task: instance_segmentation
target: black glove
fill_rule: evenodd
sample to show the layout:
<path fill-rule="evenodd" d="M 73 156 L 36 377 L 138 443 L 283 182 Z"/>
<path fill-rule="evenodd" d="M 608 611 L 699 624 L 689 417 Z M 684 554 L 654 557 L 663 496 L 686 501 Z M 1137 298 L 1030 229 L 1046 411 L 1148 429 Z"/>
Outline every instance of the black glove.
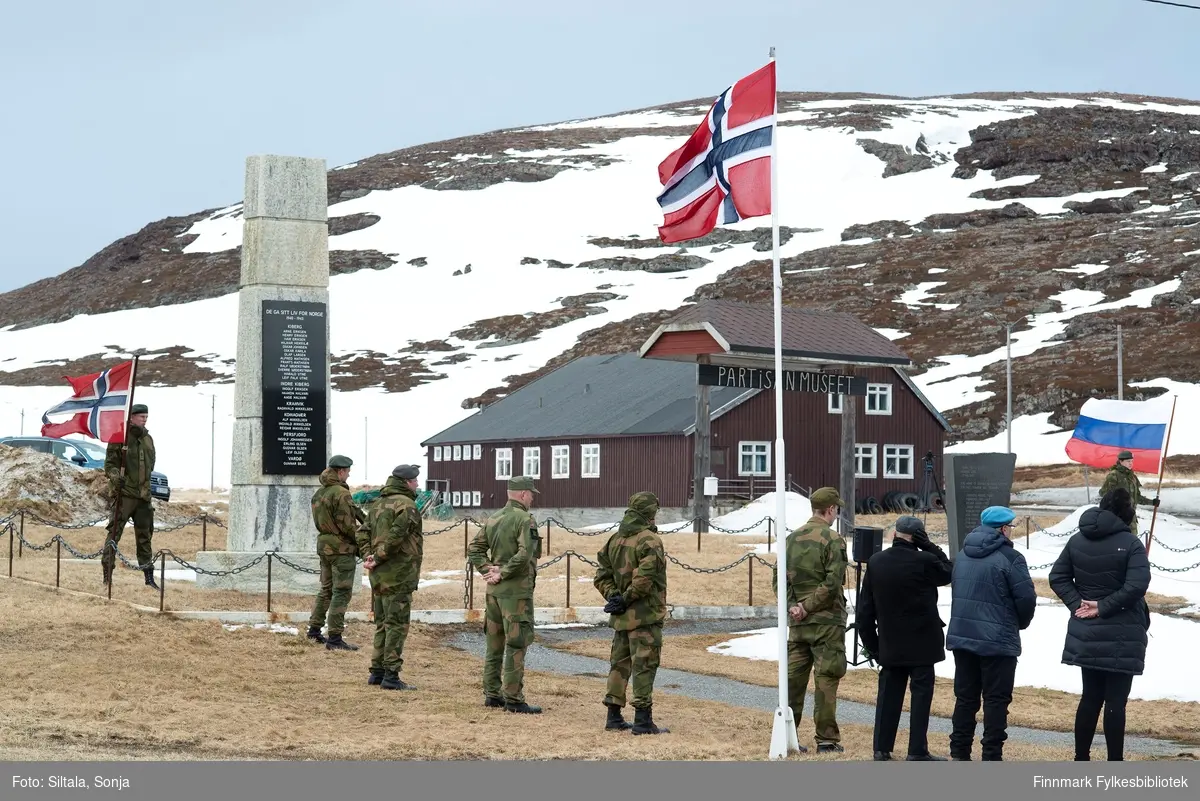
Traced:
<path fill-rule="evenodd" d="M 1160 503 L 1160 499 L 1159 497 L 1155 497 L 1152 502 L 1152 507 L 1157 509 L 1159 507 Z"/>
<path fill-rule="evenodd" d="M 608 597 L 608 601 L 602 612 L 612 615 L 619 615 L 625 612 L 627 607 L 621 594 L 614 593 Z"/>
<path fill-rule="evenodd" d="M 932 550 L 934 546 L 929 538 L 928 533 L 923 530 L 912 535 L 913 539 L 913 543 L 919 550 L 926 551 Z"/>

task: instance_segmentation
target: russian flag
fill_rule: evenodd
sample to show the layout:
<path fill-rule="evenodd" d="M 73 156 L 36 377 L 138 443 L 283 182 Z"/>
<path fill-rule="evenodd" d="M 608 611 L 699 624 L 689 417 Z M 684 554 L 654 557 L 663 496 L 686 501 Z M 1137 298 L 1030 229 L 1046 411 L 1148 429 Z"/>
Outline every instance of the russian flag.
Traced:
<path fill-rule="evenodd" d="M 1074 462 L 1102 469 L 1110 468 L 1116 463 L 1118 454 L 1125 449 L 1134 455 L 1133 471 L 1141 473 L 1158 474 L 1172 409 L 1171 399 L 1165 396 L 1148 401 L 1128 401 L 1089 399 L 1083 405 L 1073 434 L 1066 446 L 1066 454 Z"/>

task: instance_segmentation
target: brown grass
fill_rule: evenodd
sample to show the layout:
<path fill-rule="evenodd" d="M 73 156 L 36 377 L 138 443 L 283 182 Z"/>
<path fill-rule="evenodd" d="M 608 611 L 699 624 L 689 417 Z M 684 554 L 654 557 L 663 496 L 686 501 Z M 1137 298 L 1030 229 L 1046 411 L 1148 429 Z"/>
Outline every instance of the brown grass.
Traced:
<path fill-rule="evenodd" d="M 250 758 L 292 760 L 513 759 L 760 760 L 769 753 L 770 714 L 662 693 L 656 700 L 656 720 L 672 729 L 669 735 L 652 738 L 603 731 L 602 681 L 529 672 L 526 683 L 528 698 L 547 710 L 539 717 L 518 716 L 481 707 L 480 660 L 441 643 L 432 628 L 414 624 L 406 649 L 405 678 L 420 689 L 389 694 L 365 684 L 368 652 L 331 653 L 296 637 L 246 629 L 231 633 L 215 623 L 176 621 L 18 581 L 1 579 L 0 616 L 7 622 L 0 648 L 7 686 L 0 696 L 0 759 Z M 844 725 L 845 760 L 871 758 L 871 727 Z M 1015 760 L 1067 760 L 1071 755 L 1063 749 L 1010 743 L 1005 756 Z M 348 638 L 366 641 L 366 626 L 350 624 Z M 802 726 L 801 741 L 813 746 Z M 811 753 L 802 759 L 831 760 Z"/>
<path fill-rule="evenodd" d="M 1049 466 L 1025 467 L 1015 469 L 1012 490 L 1014 494 L 1030 490 L 1085 486 L 1083 467 L 1074 463 Z M 1200 479 L 1200 459 L 1194 456 L 1168 457 L 1164 475 L 1163 488 L 1196 486 L 1188 480 Z M 1105 471 L 1093 468 L 1088 470 L 1090 483 L 1094 490 L 1098 490 L 1105 478 Z M 1142 480 L 1144 487 L 1151 481 L 1157 486 L 1157 478 L 1143 475 Z"/>
<path fill-rule="evenodd" d="M 700 674 L 723 677 L 761 686 L 777 686 L 777 664 L 772 661 L 757 661 L 711 653 L 706 648 L 737 637 L 727 634 L 667 637 L 661 666 Z M 1127 710 L 1127 733 L 1200 745 L 1200 704 L 1171 701 L 1129 700 Z M 1009 717 L 1010 725 L 1062 732 L 1072 731 L 1079 695 L 1039 688 L 1017 687 L 1014 691 Z M 869 669 L 850 669 L 839 685 L 838 697 L 874 705 L 877 693 L 877 672 Z M 952 681 L 937 677 L 931 714 L 948 718 L 953 714 L 954 700 Z M 579 640 L 553 646 L 578 654 L 607 659 L 610 645 L 606 642 L 597 640 Z M 907 695 L 904 710 L 909 710 Z"/>

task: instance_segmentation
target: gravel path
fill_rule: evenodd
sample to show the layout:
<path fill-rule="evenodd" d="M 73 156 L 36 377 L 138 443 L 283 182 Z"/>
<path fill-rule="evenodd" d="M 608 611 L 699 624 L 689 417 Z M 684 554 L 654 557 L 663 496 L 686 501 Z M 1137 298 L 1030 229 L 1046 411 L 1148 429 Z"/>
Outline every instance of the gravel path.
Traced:
<path fill-rule="evenodd" d="M 656 691 L 771 712 L 775 711 L 778 701 L 778 690 L 724 678 L 660 668 L 655 681 Z M 526 666 L 529 670 L 606 679 L 610 666 L 603 660 L 570 653 L 534 643 L 526 652 Z M 673 636 L 750 631 L 763 628 L 763 621 L 725 621 L 670 622 L 664 630 L 664 635 Z M 1020 727 L 1008 726 L 1008 739 L 1043 745 L 1074 748 L 1073 735 L 1068 732 L 1056 732 Z M 552 629 L 539 627 L 536 632 L 539 641 L 548 643 L 587 639 L 609 639 L 612 631 L 602 627 Z M 1137 737 L 1126 737 L 1126 751 L 1150 755 L 1173 756 L 1192 748 L 1167 741 Z M 839 699 L 838 713 L 839 721 L 874 726 L 875 706 Z M 450 641 L 452 645 L 482 657 L 486 647 L 481 633 L 468 632 L 455 635 Z M 929 732 L 949 735 L 952 729 L 950 719 L 930 717 Z M 806 698 L 804 716 L 811 722 L 812 697 L 810 692 Z M 1104 739 L 1102 733 L 1097 733 L 1094 747 L 1104 748 Z M 908 714 L 903 712 L 900 728 L 908 729 Z M 982 736 L 982 722 L 977 726 L 977 737 Z"/>

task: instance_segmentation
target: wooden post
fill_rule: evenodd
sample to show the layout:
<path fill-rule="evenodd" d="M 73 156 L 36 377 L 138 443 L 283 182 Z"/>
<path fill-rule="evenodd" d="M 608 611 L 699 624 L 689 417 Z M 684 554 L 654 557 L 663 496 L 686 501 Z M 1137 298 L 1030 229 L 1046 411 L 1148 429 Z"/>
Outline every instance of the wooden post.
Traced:
<path fill-rule="evenodd" d="M 272 611 L 272 574 L 273 556 L 269 551 L 267 557 L 267 611 L 270 615 Z"/>
<path fill-rule="evenodd" d="M 546 551 L 545 556 L 549 556 L 551 552 L 550 547 L 551 523 L 549 518 L 547 518 L 546 525 Z"/>
<path fill-rule="evenodd" d="M 701 533 L 698 529 L 696 533 L 697 535 L 697 553 L 701 553 Z"/>
<path fill-rule="evenodd" d="M 24 510 L 20 510 L 20 535 L 21 533 L 20 541 L 18 545 L 18 558 L 23 558 L 24 525 L 25 519 L 25 515 Z"/>
<path fill-rule="evenodd" d="M 840 471 L 840 494 L 846 505 L 842 513 L 843 520 L 850 527 L 854 526 L 856 505 L 855 488 L 856 459 L 855 458 L 857 397 L 850 395 L 843 395 L 841 399 L 842 403 L 842 431 Z M 842 536 L 849 538 L 852 532 L 843 529 Z M 876 452 L 876 463 L 880 456 Z M 853 374 L 852 368 L 848 373 Z"/>
<path fill-rule="evenodd" d="M 202 514 L 201 518 L 202 522 L 202 541 L 201 550 L 202 552 L 206 550 L 207 526 L 207 514 Z"/>
<path fill-rule="evenodd" d="M 693 476 L 693 503 L 695 532 L 699 535 L 710 514 L 708 497 L 704 493 L 704 478 L 709 474 L 711 462 L 710 387 L 699 383 L 699 365 L 708 363 L 709 359 L 707 355 L 700 355 L 697 361 L 697 387 L 694 441 Z"/>
<path fill-rule="evenodd" d="M 62 539 L 56 536 L 56 588 L 60 587 L 61 561 L 61 547 Z"/>
<path fill-rule="evenodd" d="M 568 550 L 566 557 L 566 608 L 570 608 L 571 604 L 570 602 L 571 582 L 571 552 Z"/>
<path fill-rule="evenodd" d="M 14 529 L 10 521 L 8 529 L 10 537 L 9 560 L 8 559 L 9 567 L 9 578 L 13 576 L 14 537 Z"/>

